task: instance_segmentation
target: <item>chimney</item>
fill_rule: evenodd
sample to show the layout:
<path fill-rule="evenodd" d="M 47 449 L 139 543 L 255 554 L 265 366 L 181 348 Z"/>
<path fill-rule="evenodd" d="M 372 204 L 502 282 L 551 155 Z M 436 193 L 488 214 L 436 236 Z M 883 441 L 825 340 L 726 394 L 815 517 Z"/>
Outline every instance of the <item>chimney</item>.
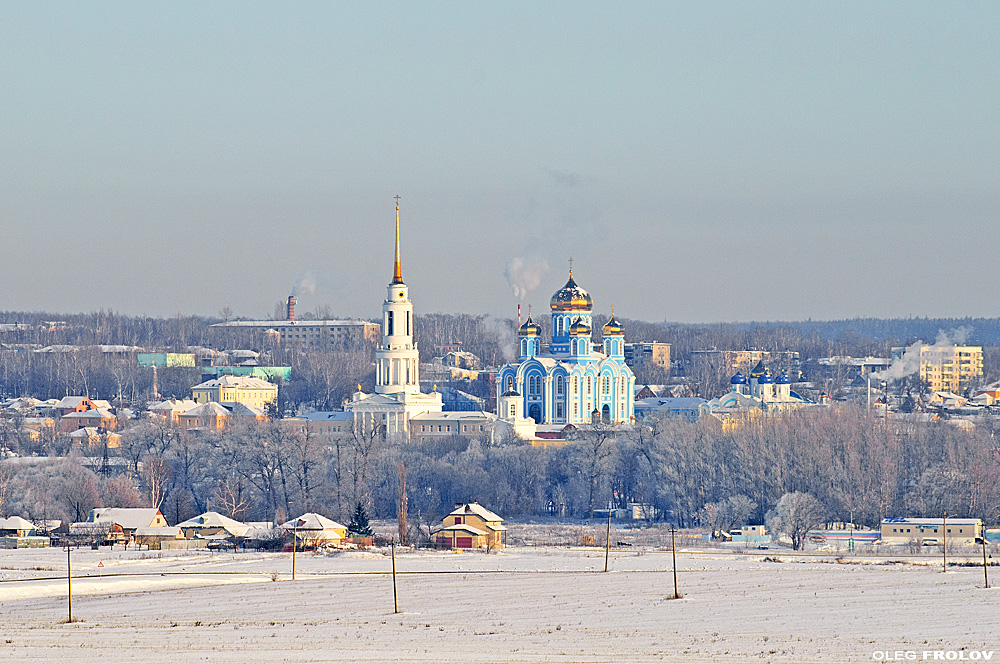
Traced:
<path fill-rule="evenodd" d="M 287 302 L 287 320 L 291 322 L 295 322 L 295 302 L 296 298 L 292 295 L 289 295 Z"/>

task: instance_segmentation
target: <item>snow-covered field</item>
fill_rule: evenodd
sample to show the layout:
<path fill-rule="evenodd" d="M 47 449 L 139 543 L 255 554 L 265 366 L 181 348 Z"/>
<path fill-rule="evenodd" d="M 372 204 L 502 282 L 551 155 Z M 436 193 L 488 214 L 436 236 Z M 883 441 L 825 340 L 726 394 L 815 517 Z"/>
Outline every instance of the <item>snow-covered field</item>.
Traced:
<path fill-rule="evenodd" d="M 0 662 L 477 662 L 872 662 L 875 651 L 991 651 L 1000 663 L 1000 588 L 984 590 L 982 567 L 954 567 L 942 574 L 939 559 L 906 557 L 844 559 L 771 550 L 743 554 L 716 550 L 681 549 L 678 554 L 681 600 L 669 600 L 672 590 L 670 551 L 623 549 L 611 552 L 611 572 L 604 574 L 604 550 L 579 547 L 512 547 L 493 554 L 397 550 L 399 611 L 394 615 L 390 557 L 379 551 L 297 555 L 297 580 L 290 581 L 290 554 L 176 552 L 73 551 L 75 623 L 66 624 L 65 550 L 56 549 L 0 551 Z M 991 570 L 1000 586 L 1000 568 Z"/>

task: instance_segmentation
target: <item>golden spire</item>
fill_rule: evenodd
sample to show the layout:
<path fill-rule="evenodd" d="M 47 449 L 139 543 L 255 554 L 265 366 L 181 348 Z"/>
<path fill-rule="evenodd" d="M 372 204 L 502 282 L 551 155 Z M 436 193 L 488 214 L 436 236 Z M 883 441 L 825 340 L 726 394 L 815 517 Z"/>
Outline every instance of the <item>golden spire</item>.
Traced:
<path fill-rule="evenodd" d="M 396 220 L 395 243 L 395 251 L 394 272 L 392 284 L 404 284 L 401 274 L 400 241 L 399 232 L 399 200 L 400 196 L 396 194 Z"/>

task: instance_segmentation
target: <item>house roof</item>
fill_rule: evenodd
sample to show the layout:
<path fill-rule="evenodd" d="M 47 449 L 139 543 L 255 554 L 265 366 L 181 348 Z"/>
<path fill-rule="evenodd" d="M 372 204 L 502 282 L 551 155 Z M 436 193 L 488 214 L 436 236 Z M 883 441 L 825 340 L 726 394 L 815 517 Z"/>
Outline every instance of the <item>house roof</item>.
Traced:
<path fill-rule="evenodd" d="M 262 379 L 251 376 L 235 376 L 227 374 L 199 384 L 194 386 L 193 390 L 214 388 L 221 387 L 238 387 L 244 389 L 277 389 L 274 384 Z"/>
<path fill-rule="evenodd" d="M 56 408 L 75 408 L 85 401 L 90 401 L 86 396 L 66 396 L 57 402 L 54 406 Z"/>
<path fill-rule="evenodd" d="M 157 508 L 97 508 L 91 511 L 91 516 L 88 520 L 89 523 L 108 524 L 118 524 L 124 529 L 132 530 L 142 527 L 150 527 L 158 515 L 162 516 Z"/>
<path fill-rule="evenodd" d="M 195 401 L 188 399 L 174 400 L 166 400 L 149 407 L 149 411 L 174 412 L 185 412 L 194 408 L 198 405 Z"/>
<path fill-rule="evenodd" d="M 97 408 L 79 412 L 73 412 L 64 416 L 63 419 L 113 419 L 116 417 L 107 408 Z"/>
<path fill-rule="evenodd" d="M 157 527 L 143 527 L 135 529 L 135 536 L 148 536 L 171 537 L 178 538 L 181 534 L 181 529 L 177 526 L 161 526 Z"/>
<path fill-rule="evenodd" d="M 343 411 L 318 411 L 303 415 L 301 418 L 308 421 L 350 421 L 354 419 L 354 413 Z"/>
<path fill-rule="evenodd" d="M 5 518 L 0 518 L 0 530 L 31 530 L 35 528 L 33 523 L 19 516 L 12 516 Z"/>
<path fill-rule="evenodd" d="M 498 515 L 484 508 L 476 502 L 462 504 L 447 515 L 450 516 L 458 516 L 470 514 L 474 514 L 485 521 L 502 521 L 503 519 Z"/>
<path fill-rule="evenodd" d="M 230 416 L 231 414 L 228 409 L 216 402 L 209 402 L 198 406 L 180 414 L 180 417 L 209 417 Z"/>
<path fill-rule="evenodd" d="M 283 524 L 279 527 L 289 530 L 296 528 L 301 531 L 333 531 L 337 530 L 342 531 L 346 531 L 348 527 L 316 513 L 305 513 L 299 517 Z"/>
<path fill-rule="evenodd" d="M 441 532 L 448 531 L 460 531 L 469 532 L 476 535 L 485 536 L 489 534 L 489 533 L 485 531 L 466 524 L 456 524 L 442 528 Z"/>
<path fill-rule="evenodd" d="M 234 535 L 238 536 L 242 536 L 251 528 L 246 524 L 242 523 L 216 512 L 209 511 L 179 524 L 176 525 L 183 529 L 198 529 L 221 528 Z"/>
<path fill-rule="evenodd" d="M 923 525 L 941 526 L 946 521 L 940 518 L 911 518 L 894 517 L 881 520 L 883 524 Z M 980 519 L 968 518 L 948 518 L 946 522 L 953 525 L 975 525 L 982 522 Z"/>

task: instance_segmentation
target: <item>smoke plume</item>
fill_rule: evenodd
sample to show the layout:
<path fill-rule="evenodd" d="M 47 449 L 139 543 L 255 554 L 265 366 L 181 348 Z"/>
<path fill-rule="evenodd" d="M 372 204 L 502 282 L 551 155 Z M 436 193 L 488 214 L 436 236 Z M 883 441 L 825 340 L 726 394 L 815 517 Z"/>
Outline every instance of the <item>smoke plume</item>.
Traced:
<path fill-rule="evenodd" d="M 523 300 L 525 296 L 537 288 L 551 269 L 547 261 L 542 258 L 528 258 L 514 257 L 507 262 L 504 273 L 507 281 L 516 297 Z"/>
<path fill-rule="evenodd" d="M 937 362 L 954 355 L 955 346 L 964 344 L 972 330 L 966 327 L 961 327 L 948 332 L 943 330 L 939 331 L 934 343 L 921 352 L 925 345 L 922 340 L 918 340 L 914 343 L 906 347 L 902 355 L 894 359 L 888 368 L 882 371 L 872 373 L 872 378 L 880 380 L 898 380 L 918 372 L 922 361 Z"/>
<path fill-rule="evenodd" d="M 314 294 L 317 287 L 316 280 L 314 276 L 310 274 L 305 274 L 296 281 L 292 289 L 291 295 L 298 297 L 303 294 Z"/>

